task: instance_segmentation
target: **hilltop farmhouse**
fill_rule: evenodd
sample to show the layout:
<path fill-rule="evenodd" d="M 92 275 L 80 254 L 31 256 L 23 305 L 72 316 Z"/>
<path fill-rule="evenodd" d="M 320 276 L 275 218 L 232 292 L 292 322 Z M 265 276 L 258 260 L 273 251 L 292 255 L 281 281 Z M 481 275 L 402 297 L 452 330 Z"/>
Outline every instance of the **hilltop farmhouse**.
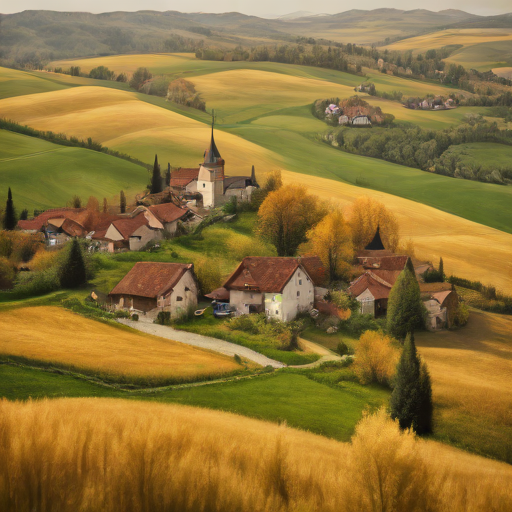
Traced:
<path fill-rule="evenodd" d="M 390 292 L 399 275 L 404 269 L 409 259 L 406 255 L 395 254 L 385 249 L 380 236 L 380 231 L 378 227 L 376 233 L 370 243 L 361 251 L 356 256 L 363 271 L 362 275 L 351 283 L 347 292 L 359 301 L 362 313 L 374 316 L 385 316 L 387 312 L 387 305 Z M 422 274 L 433 267 L 428 264 L 412 260 L 416 276 L 419 282 L 422 300 L 428 313 L 427 328 L 431 330 L 436 330 L 453 326 L 458 305 L 458 296 L 450 283 L 423 283 Z"/>
<path fill-rule="evenodd" d="M 167 311 L 171 313 L 171 318 L 179 316 L 186 312 L 189 308 L 195 308 L 197 304 L 198 287 L 192 264 L 149 262 L 138 262 L 112 290 L 108 296 L 111 305 L 116 309 L 122 309 L 134 312 L 141 312 L 151 318 L 156 317 L 159 311 Z"/>

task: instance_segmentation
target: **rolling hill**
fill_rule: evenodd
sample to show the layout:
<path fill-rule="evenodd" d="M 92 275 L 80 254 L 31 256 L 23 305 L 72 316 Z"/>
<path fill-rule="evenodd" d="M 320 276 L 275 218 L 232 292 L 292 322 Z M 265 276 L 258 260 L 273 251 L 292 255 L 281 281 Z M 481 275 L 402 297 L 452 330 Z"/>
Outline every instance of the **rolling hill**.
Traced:
<path fill-rule="evenodd" d="M 44 209 L 63 206 L 76 194 L 86 201 L 89 196 L 95 196 L 100 200 L 105 197 L 110 202 L 117 201 L 121 189 L 125 190 L 128 200 L 132 201 L 135 194 L 144 189 L 148 181 L 148 173 L 145 168 L 122 159 L 87 149 L 61 146 L 35 138 L 0 129 L 0 197 L 7 198 L 7 188 L 11 187 L 18 212 L 27 207 L 31 214 L 33 209 Z"/>

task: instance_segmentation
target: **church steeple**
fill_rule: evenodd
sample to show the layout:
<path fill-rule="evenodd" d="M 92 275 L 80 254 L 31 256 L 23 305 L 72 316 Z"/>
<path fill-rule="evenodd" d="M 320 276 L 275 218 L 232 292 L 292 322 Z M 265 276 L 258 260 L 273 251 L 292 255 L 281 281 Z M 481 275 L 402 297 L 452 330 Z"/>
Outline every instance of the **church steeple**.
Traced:
<path fill-rule="evenodd" d="M 379 225 L 373 239 L 372 240 L 365 248 L 365 250 L 370 250 L 374 251 L 381 250 L 385 250 L 385 248 L 382 242 L 380 235 L 380 227 Z"/>
<path fill-rule="evenodd" d="M 205 154 L 205 158 L 204 163 L 209 164 L 217 163 L 217 161 L 221 160 L 221 156 L 216 146 L 214 139 L 214 115 L 212 111 L 212 118 L 211 139 L 210 146 Z"/>

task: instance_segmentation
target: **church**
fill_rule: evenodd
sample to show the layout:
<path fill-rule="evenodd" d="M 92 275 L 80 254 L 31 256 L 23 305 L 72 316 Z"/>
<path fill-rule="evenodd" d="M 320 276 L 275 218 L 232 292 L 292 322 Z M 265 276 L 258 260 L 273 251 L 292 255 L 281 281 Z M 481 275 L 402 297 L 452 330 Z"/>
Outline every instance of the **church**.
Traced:
<path fill-rule="evenodd" d="M 170 188 L 178 195 L 201 197 L 203 208 L 213 208 L 223 205 L 234 197 L 239 201 L 249 201 L 254 189 L 259 188 L 255 175 L 254 165 L 250 176 L 226 176 L 224 171 L 225 161 L 221 156 L 214 139 L 214 126 L 212 121 L 211 141 L 209 147 L 204 154 L 204 160 L 197 168 L 189 169 L 181 168 L 171 173 Z"/>

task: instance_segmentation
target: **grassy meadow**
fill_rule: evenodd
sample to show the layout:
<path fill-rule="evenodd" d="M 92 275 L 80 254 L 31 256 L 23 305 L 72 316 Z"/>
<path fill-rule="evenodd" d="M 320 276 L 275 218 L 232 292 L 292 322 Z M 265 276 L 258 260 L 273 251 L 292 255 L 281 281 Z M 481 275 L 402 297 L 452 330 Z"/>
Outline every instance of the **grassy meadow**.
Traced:
<path fill-rule="evenodd" d="M 242 368 L 232 358 L 186 345 L 85 318 L 64 309 L 50 306 L 46 307 L 18 308 L 1 312 L 0 317 L 0 328 L 2 335 L 0 342 L 0 354 L 4 359 L 13 356 L 18 360 L 27 361 L 36 361 L 42 364 L 59 366 L 99 376 L 114 382 L 132 381 L 144 384 L 185 382 L 226 375 Z"/>
<path fill-rule="evenodd" d="M 342 443 L 289 428 L 221 412 L 188 407 L 99 399 L 63 399 L 22 403 L 0 402 L 0 428 L 4 435 L 0 444 L 0 453 L 6 462 L 0 468 L 0 502 L 4 508 L 21 510 L 58 509 L 64 512 L 82 509 L 113 511 L 159 510 L 180 511 L 221 510 L 289 511 L 293 510 L 348 511 L 374 509 L 376 494 L 383 509 L 440 511 L 487 510 L 506 511 L 512 502 L 509 483 L 512 473 L 510 466 L 476 457 L 435 443 L 417 440 L 412 434 L 404 433 L 381 412 L 360 422 L 351 443 Z M 27 450 L 16 449 L 21 443 Z"/>
<path fill-rule="evenodd" d="M 124 190 L 128 200 L 132 202 L 135 195 L 145 188 L 149 178 L 145 168 L 125 160 L 87 149 L 61 146 L 36 138 L 0 129 L 0 197 L 7 197 L 7 187 L 11 187 L 18 212 L 25 208 L 30 210 L 64 206 L 76 193 L 85 203 L 90 195 L 100 198 L 106 197 L 108 201 L 117 204 L 120 190 Z"/>

